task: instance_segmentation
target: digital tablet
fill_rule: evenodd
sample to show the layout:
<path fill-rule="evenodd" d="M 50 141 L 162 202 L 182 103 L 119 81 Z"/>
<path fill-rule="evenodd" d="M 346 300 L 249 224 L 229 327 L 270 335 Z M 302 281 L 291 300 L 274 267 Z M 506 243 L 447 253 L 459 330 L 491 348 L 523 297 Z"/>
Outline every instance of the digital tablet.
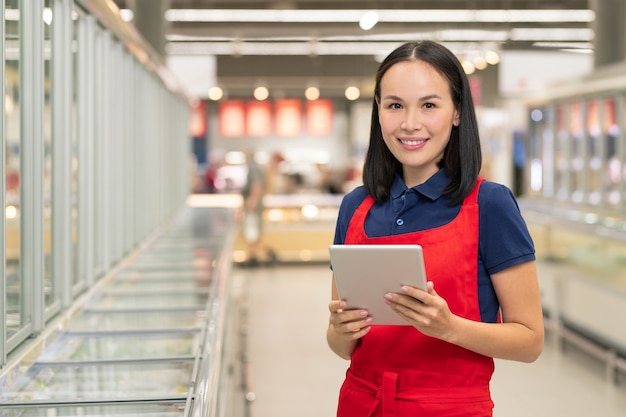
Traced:
<path fill-rule="evenodd" d="M 329 249 L 332 269 L 340 298 L 345 299 L 348 305 L 348 309 L 363 308 L 368 310 L 373 320 L 372 324 L 387 325 L 408 325 L 384 302 L 384 295 L 389 292 L 401 293 L 401 285 L 409 285 L 425 290 L 427 281 L 424 264 L 422 247 L 418 245 L 390 244 L 380 245 L 331 245 Z"/>

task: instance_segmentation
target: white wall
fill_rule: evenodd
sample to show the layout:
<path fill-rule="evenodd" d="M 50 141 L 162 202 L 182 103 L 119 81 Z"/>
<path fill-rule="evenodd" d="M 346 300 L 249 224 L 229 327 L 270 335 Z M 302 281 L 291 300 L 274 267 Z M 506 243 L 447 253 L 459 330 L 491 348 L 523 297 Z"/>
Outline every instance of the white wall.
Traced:
<path fill-rule="evenodd" d="M 170 70 L 180 81 L 189 96 L 194 97 L 207 97 L 209 88 L 216 84 L 216 57 L 212 56 L 169 56 L 167 59 L 167 65 Z"/>
<path fill-rule="evenodd" d="M 538 52 L 524 51 L 502 51 L 500 60 L 499 85 L 500 94 L 504 96 L 529 95 L 536 91 L 541 91 L 551 86 L 570 82 L 590 73 L 593 69 L 593 54 L 553 51 Z"/>

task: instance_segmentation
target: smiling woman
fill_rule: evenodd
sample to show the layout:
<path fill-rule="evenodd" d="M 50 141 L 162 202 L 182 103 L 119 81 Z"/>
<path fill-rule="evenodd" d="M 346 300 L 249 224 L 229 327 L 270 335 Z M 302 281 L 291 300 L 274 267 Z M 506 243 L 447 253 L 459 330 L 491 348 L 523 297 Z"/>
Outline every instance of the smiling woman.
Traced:
<path fill-rule="evenodd" d="M 368 309 L 348 309 L 348 300 L 340 299 L 334 277 L 327 339 L 330 348 L 339 356 L 351 362 L 339 395 L 337 417 L 382 416 L 491 416 L 493 405 L 490 393 L 490 382 L 494 367 L 494 358 L 531 362 L 537 359 L 543 347 L 543 318 L 535 264 L 534 245 L 512 194 L 505 186 L 480 179 L 481 153 L 477 124 L 469 82 L 458 59 L 446 47 L 431 41 L 405 43 L 387 56 L 377 71 L 369 144 L 363 174 L 364 184 L 345 196 L 340 207 L 334 245 L 415 244 L 422 246 L 428 280 L 426 290 L 405 285 L 380 295 L 401 325 L 376 325 Z M 381 276 L 361 276 L 364 287 Z"/>

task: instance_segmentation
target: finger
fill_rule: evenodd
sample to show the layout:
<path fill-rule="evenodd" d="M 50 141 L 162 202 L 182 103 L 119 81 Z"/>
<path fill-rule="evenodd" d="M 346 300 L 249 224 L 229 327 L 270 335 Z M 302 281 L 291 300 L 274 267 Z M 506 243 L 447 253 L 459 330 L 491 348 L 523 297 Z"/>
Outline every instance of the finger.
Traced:
<path fill-rule="evenodd" d="M 364 327 L 355 332 L 348 334 L 348 335 L 351 340 L 355 340 L 359 339 L 365 335 L 370 331 L 371 327 L 372 326 L 368 326 Z"/>
<path fill-rule="evenodd" d="M 354 322 L 349 323 L 347 327 L 349 330 L 349 332 L 353 333 L 353 334 L 362 332 L 364 329 L 369 328 L 372 321 L 372 317 L 368 317 L 368 318 Z"/>
<path fill-rule="evenodd" d="M 343 322 L 338 324 L 334 326 L 335 332 L 341 334 L 350 338 L 354 338 L 356 334 L 357 335 L 361 333 L 365 329 L 370 327 L 372 320 L 369 316 L 368 318 L 355 321 Z"/>
<path fill-rule="evenodd" d="M 402 293 L 411 297 L 416 300 L 421 301 L 419 302 L 425 303 L 428 297 L 428 292 L 422 290 L 414 287 L 406 286 L 402 286 L 401 289 Z"/>
<path fill-rule="evenodd" d="M 346 304 L 344 300 L 334 300 L 329 303 L 329 311 L 332 313 L 340 312 L 344 309 L 346 308 Z"/>
<path fill-rule="evenodd" d="M 330 321 L 334 326 L 346 328 L 346 326 L 349 326 L 349 330 L 342 330 L 347 332 L 351 332 L 364 326 L 368 324 L 367 319 L 371 322 L 371 318 L 367 310 L 351 310 L 343 311 L 344 310 L 331 314 Z"/>

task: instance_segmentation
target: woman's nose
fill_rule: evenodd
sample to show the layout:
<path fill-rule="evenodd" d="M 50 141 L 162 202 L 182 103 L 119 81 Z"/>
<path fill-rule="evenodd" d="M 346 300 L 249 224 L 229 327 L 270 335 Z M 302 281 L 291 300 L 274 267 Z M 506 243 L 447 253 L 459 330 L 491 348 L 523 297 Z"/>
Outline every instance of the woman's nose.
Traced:
<path fill-rule="evenodd" d="M 403 120 L 401 124 L 401 128 L 407 131 L 419 130 L 422 126 L 418 111 L 407 110 L 404 115 Z"/>

